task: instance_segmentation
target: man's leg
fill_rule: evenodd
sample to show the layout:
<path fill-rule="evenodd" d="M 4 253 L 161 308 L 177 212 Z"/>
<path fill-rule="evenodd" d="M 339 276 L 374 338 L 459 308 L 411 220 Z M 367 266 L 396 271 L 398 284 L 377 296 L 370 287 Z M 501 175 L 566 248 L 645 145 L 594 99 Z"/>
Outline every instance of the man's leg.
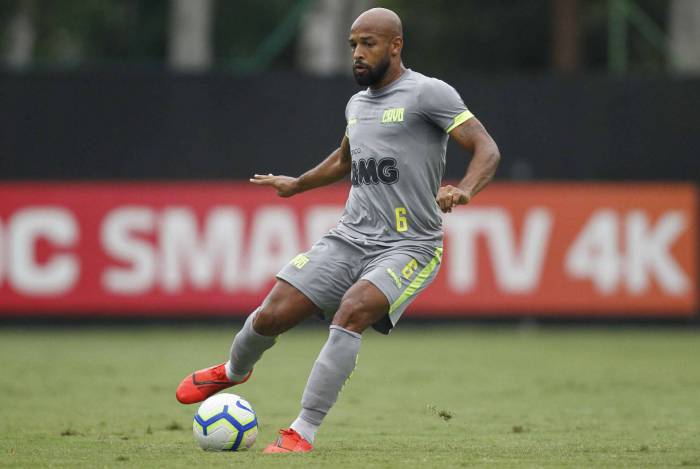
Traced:
<path fill-rule="evenodd" d="M 241 330 L 235 337 L 231 347 L 230 360 L 223 364 L 196 371 L 183 379 L 177 389 L 176 396 L 181 403 L 189 404 L 199 402 L 221 390 L 246 381 L 252 372 L 253 367 L 265 351 L 274 345 L 276 336 L 288 330 L 309 317 L 320 312 L 317 306 L 299 290 L 283 280 L 278 280 L 260 307 L 249 316 Z"/>
<path fill-rule="evenodd" d="M 235 336 L 230 351 L 230 359 L 226 365 L 226 375 L 233 381 L 239 381 L 247 375 L 266 350 L 273 346 L 278 335 L 292 328 L 304 320 L 320 312 L 317 306 L 299 290 L 283 280 L 278 280 L 260 307 L 249 316 L 243 327 Z"/>
<path fill-rule="evenodd" d="M 361 333 L 388 313 L 389 305 L 386 296 L 370 282 L 361 279 L 351 287 L 344 296 L 330 328 L 329 337 L 321 351 L 313 367 L 303 394 L 301 412 L 291 427 L 309 443 L 313 442 L 315 434 L 323 419 L 335 402 L 341 389 L 355 367 L 362 337 Z M 271 452 L 282 452 L 294 449 L 284 447 L 284 440 L 282 437 L 276 444 L 270 445 L 266 451 Z"/>
<path fill-rule="evenodd" d="M 269 445 L 265 452 L 309 451 L 316 432 L 323 419 L 337 399 L 340 390 L 354 368 L 360 345 L 362 332 L 371 325 L 383 333 L 387 334 L 408 306 L 434 279 L 438 272 L 443 248 L 430 246 L 417 246 L 390 249 L 378 255 L 362 269 L 361 278 L 345 294 L 334 318 L 329 337 L 312 370 L 302 398 L 302 411 L 289 430 L 282 430 L 282 436 L 275 445 Z"/>

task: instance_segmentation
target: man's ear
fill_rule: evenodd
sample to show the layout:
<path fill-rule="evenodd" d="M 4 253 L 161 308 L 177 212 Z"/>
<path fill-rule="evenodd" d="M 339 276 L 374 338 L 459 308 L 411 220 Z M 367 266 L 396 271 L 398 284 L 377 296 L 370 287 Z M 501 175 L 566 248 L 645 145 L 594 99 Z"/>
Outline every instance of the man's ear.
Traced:
<path fill-rule="evenodd" d="M 393 56 L 401 55 L 401 51 L 403 46 L 403 39 L 400 37 L 396 37 L 392 39 L 391 44 L 391 52 Z"/>

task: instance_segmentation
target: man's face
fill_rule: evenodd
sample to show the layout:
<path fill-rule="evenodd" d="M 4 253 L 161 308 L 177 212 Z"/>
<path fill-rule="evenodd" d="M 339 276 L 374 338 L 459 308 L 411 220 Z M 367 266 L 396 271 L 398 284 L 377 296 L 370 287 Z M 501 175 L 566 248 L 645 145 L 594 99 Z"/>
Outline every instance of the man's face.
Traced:
<path fill-rule="evenodd" d="M 349 43 L 353 52 L 353 73 L 357 83 L 362 86 L 370 86 L 379 82 L 383 78 L 387 71 L 390 64 L 389 41 L 385 38 L 375 34 L 363 32 L 351 32 Z"/>

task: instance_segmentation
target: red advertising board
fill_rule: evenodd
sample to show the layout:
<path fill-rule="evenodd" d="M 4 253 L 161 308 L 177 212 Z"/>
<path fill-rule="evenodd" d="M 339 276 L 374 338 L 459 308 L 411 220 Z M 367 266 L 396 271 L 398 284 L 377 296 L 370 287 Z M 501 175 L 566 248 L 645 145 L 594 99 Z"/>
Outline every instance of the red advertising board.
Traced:
<path fill-rule="evenodd" d="M 281 200 L 271 190 L 242 183 L 0 183 L 0 316 L 47 315 L 157 316 L 235 314 L 251 310 L 261 302 L 280 267 L 306 248 L 337 222 L 349 189 L 342 184 Z M 698 192 L 694 185 L 672 184 L 544 183 L 530 184 L 493 183 L 469 205 L 445 215 L 445 248 L 442 268 L 434 284 L 411 305 L 411 314 L 473 316 L 575 316 L 688 317 L 698 310 Z"/>

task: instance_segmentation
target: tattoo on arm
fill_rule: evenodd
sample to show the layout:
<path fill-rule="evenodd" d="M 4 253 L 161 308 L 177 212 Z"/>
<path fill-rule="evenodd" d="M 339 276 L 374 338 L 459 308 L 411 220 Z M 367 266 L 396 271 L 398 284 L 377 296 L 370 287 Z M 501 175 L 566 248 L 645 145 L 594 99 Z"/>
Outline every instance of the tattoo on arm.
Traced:
<path fill-rule="evenodd" d="M 469 150 L 473 152 L 476 141 L 482 138 L 490 138 L 481 123 L 474 118 L 472 118 L 456 128 L 454 138 L 461 144 Z"/>
<path fill-rule="evenodd" d="M 467 173 L 459 184 L 459 187 L 472 196 L 476 194 L 483 189 L 493 177 L 500 159 L 500 153 L 496 144 L 483 126 L 476 118 L 473 117 L 452 131 L 451 135 L 463 148 L 473 153 L 472 159 L 467 169 Z"/>

